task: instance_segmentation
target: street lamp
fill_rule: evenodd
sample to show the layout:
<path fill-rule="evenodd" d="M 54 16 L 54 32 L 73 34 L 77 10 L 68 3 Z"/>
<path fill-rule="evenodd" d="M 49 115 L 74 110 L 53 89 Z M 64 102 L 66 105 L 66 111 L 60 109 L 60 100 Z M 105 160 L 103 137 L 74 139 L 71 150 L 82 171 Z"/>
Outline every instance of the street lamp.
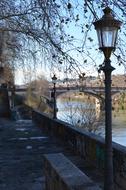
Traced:
<path fill-rule="evenodd" d="M 86 80 L 85 76 L 86 74 L 85 73 L 81 73 L 80 75 L 79 73 L 79 80 L 80 84 L 82 87 L 82 92 L 84 89 L 83 90 L 84 86 L 86 86 Z M 85 85 L 84 83 L 85 80 Z"/>
<path fill-rule="evenodd" d="M 98 39 L 99 43 L 99 48 L 104 54 L 105 58 L 103 66 L 100 67 L 100 69 L 104 72 L 105 78 L 105 164 L 104 168 L 105 172 L 104 181 L 104 190 L 114 190 L 113 175 L 113 162 L 112 143 L 112 112 L 111 93 L 111 74 L 112 72 L 115 68 L 111 66 L 111 62 L 110 59 L 111 53 L 115 50 L 117 38 L 118 30 L 120 29 L 121 23 L 121 22 L 117 20 L 113 17 L 111 9 L 108 7 L 107 7 L 103 10 L 104 12 L 104 14 L 102 18 L 93 23 L 97 32 Z"/>
<path fill-rule="evenodd" d="M 14 105 L 15 101 L 14 103 L 15 90 L 15 86 L 16 85 L 12 84 L 11 89 L 11 96 L 12 102 L 11 103 L 11 107 L 14 108 L 15 104 Z"/>
<path fill-rule="evenodd" d="M 53 112 L 54 110 L 53 114 L 53 118 L 56 119 L 57 118 L 56 114 L 57 110 L 56 105 L 56 84 L 57 78 L 54 73 L 54 76 L 52 78 L 52 82 L 54 86 L 53 89 L 53 96 L 54 102 L 53 109 L 54 109 Z"/>

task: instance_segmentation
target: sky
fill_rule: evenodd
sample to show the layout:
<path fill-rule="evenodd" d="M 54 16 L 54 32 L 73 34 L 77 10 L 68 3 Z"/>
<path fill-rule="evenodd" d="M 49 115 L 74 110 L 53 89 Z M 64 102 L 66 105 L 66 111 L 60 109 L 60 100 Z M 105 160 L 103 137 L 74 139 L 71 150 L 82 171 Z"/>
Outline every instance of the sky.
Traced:
<path fill-rule="evenodd" d="M 36 75 L 33 74 L 35 74 L 34 71 L 31 72 L 32 78 L 33 81 L 35 79 L 37 75 L 39 76 L 43 75 L 48 81 L 51 81 L 52 75 L 53 77 L 54 72 L 51 73 L 49 68 L 44 69 L 46 68 L 41 66 L 37 68 Z M 26 77 L 24 77 L 24 73 L 22 69 L 17 69 L 15 73 L 16 73 L 15 76 L 15 84 L 20 85 L 25 84 L 27 80 L 26 81 Z M 111 73 L 114 75 L 120 74 L 124 74 L 124 67 L 122 66 L 118 66 L 118 65 L 114 63 L 114 58 L 112 58 L 114 56 L 111 56 L 111 58 L 112 62 L 111 60 L 111 65 L 115 67 L 115 70 Z M 97 76 L 98 74 L 98 72 L 92 67 L 90 67 L 86 70 L 85 68 L 86 74 L 88 76 Z M 56 74 L 57 78 L 60 79 L 64 79 L 66 77 L 63 72 L 59 72 L 57 69 Z M 77 76 L 73 76 L 76 78 L 78 78 L 78 75 L 75 75 Z M 69 75 L 70 78 L 72 78 L 72 75 Z M 101 64 L 100 62 L 99 60 L 99 64 Z M 103 59 L 102 60 L 103 62 Z"/>
<path fill-rule="evenodd" d="M 97 49 L 98 49 L 98 42 L 96 32 L 94 28 L 94 26 L 92 26 L 89 35 L 93 40 L 93 42 L 90 42 L 90 40 L 87 40 L 87 41 L 84 48 L 84 50 L 85 48 L 87 55 L 89 51 L 91 55 L 90 59 L 85 53 L 80 56 L 80 55 L 77 51 L 73 50 L 74 51 L 70 51 L 70 55 L 74 58 L 82 65 L 81 70 L 81 72 L 85 72 L 87 76 L 88 75 L 97 76 L 98 74 L 96 68 L 97 66 L 97 69 L 99 65 L 103 63 L 104 58 L 103 53 L 98 50 L 94 50 Z M 84 39 L 83 34 L 80 29 L 80 27 L 83 23 L 83 27 L 85 27 L 88 22 L 89 25 L 91 21 L 92 23 L 92 19 L 89 14 L 88 16 L 87 14 L 87 18 L 83 19 L 85 18 L 80 15 L 79 16 L 80 20 L 76 23 L 74 22 L 70 22 L 68 26 L 67 24 L 65 27 L 66 33 L 70 35 L 75 37 L 76 41 L 74 41 L 74 46 L 78 47 L 81 46 L 82 46 Z M 55 74 L 57 75 L 57 78 L 62 79 L 67 77 L 65 76 L 72 77 L 78 77 L 78 74 L 74 72 L 70 74 L 67 73 L 65 74 L 62 67 L 60 69 L 56 67 L 51 69 L 47 66 L 46 68 L 45 65 L 44 60 L 41 61 L 43 61 L 43 65 L 42 66 L 38 66 L 36 70 L 36 74 L 35 75 L 34 70 L 35 69 L 31 70 L 32 79 L 33 79 L 38 75 L 46 75 L 44 76 L 48 79 L 46 80 L 51 80 L 52 75 Z M 124 74 L 124 67 L 117 64 L 117 60 L 115 59 L 113 55 L 111 55 L 111 61 L 112 66 L 116 68 L 113 72 L 112 74 Z M 28 77 L 25 77 L 23 75 L 23 71 L 18 69 L 16 70 L 15 79 L 15 83 L 18 84 L 22 84 L 26 82 L 28 79 Z M 77 11 L 76 9 L 76 14 L 78 14 L 78 11 L 82 11 L 82 7 L 79 7 Z M 72 48 L 72 46 L 67 46 L 66 49 L 67 50 Z M 83 65 L 84 60 L 87 60 L 87 64 Z M 78 27 L 75 27 L 75 25 L 78 25 Z M 84 28 L 84 32 L 86 29 L 87 28 Z M 96 62 L 96 63 L 93 62 L 93 60 Z M 96 64 L 96 67 L 93 65 Z M 119 35 L 121 35 L 120 32 Z"/>

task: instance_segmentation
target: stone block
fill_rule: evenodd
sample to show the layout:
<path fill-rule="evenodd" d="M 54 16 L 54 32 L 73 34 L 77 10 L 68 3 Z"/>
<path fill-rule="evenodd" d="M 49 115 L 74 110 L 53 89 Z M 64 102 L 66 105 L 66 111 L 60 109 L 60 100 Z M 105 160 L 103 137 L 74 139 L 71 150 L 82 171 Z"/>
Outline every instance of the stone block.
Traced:
<path fill-rule="evenodd" d="M 45 168 L 46 186 L 46 190 L 100 190 L 100 188 L 95 184 L 94 184 L 92 180 L 80 170 L 69 160 L 61 153 L 57 153 L 55 154 L 48 154 L 44 155 L 45 164 Z"/>
<path fill-rule="evenodd" d="M 0 88 L 0 117 L 10 117 L 10 110 L 9 99 L 8 92 L 6 88 Z"/>

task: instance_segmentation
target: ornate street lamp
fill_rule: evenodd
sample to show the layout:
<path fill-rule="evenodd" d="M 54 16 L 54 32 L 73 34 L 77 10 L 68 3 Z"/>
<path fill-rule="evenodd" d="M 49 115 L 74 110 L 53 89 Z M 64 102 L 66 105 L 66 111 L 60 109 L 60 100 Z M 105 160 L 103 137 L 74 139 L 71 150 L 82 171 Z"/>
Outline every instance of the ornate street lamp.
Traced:
<path fill-rule="evenodd" d="M 57 78 L 55 74 L 54 75 L 52 78 L 52 82 L 54 86 L 53 89 L 53 96 L 54 104 L 53 107 L 54 109 L 53 112 L 54 110 L 53 114 L 53 118 L 56 119 L 57 117 L 56 112 L 57 114 L 56 101 L 56 84 Z"/>
<path fill-rule="evenodd" d="M 120 29 L 121 23 L 121 22 L 117 20 L 113 17 L 111 9 L 108 7 L 107 7 L 103 10 L 104 12 L 104 14 L 102 18 L 94 23 L 95 28 L 97 32 L 99 44 L 99 48 L 104 54 L 105 58 L 103 66 L 100 67 L 100 69 L 104 72 L 105 76 L 105 164 L 104 168 L 105 172 L 104 181 L 104 190 L 114 190 L 113 175 L 113 162 L 112 143 L 112 112 L 111 93 L 111 74 L 112 72 L 115 68 L 111 66 L 111 62 L 110 59 L 111 53 L 115 50 L 117 38 L 118 30 Z"/>

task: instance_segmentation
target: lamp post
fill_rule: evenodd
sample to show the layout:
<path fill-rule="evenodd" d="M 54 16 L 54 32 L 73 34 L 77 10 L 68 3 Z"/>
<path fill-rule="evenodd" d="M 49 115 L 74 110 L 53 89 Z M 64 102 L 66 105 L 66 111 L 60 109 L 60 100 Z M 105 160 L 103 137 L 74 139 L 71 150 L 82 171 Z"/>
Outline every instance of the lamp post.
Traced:
<path fill-rule="evenodd" d="M 57 113 L 56 102 L 56 84 L 57 78 L 55 74 L 54 75 L 52 78 L 52 82 L 54 86 L 53 89 L 53 99 L 54 101 L 53 110 L 54 108 L 53 113 L 53 118 L 56 119 L 57 118 L 56 111 Z"/>
<path fill-rule="evenodd" d="M 86 86 L 86 80 L 85 76 L 86 74 L 85 73 L 81 73 L 80 75 L 79 73 L 79 80 L 80 84 L 82 87 L 82 92 L 84 89 L 83 90 L 84 86 Z M 84 81 L 85 79 L 85 83 L 84 85 Z"/>
<path fill-rule="evenodd" d="M 12 103 L 11 107 L 12 106 L 13 109 L 15 105 L 14 106 L 14 102 L 15 90 L 15 85 L 13 83 L 11 87 L 11 93 Z"/>
<path fill-rule="evenodd" d="M 100 69 L 104 72 L 105 78 L 105 159 L 104 172 L 105 170 L 104 179 L 104 190 L 114 190 L 113 175 L 113 162 L 112 143 L 112 112 L 111 93 L 111 74 L 112 72 L 115 68 L 111 66 L 111 62 L 110 59 L 111 53 L 115 50 L 117 37 L 118 31 L 120 29 L 121 23 L 120 21 L 116 20 L 113 16 L 109 7 L 106 7 L 103 11 L 104 11 L 104 13 L 103 17 L 95 22 L 94 21 L 95 30 L 96 28 L 99 44 L 99 48 L 104 54 L 105 59 L 104 60 L 103 66 L 100 67 Z"/>

